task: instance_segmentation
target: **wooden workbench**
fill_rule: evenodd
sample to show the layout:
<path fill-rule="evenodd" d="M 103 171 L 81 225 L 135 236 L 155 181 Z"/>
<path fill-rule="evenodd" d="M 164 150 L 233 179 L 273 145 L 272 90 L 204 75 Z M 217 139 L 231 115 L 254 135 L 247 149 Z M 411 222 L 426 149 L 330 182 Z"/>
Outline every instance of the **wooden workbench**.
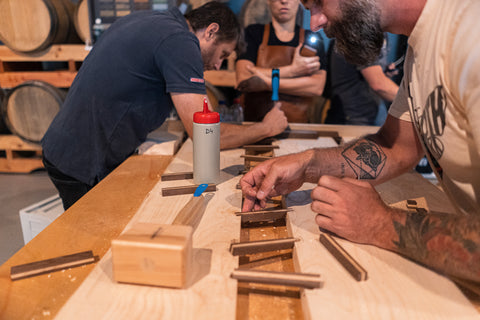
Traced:
<path fill-rule="evenodd" d="M 184 290 L 114 283 L 112 275 L 110 240 L 118 235 L 128 222 L 129 226 L 136 222 L 170 223 L 191 195 L 161 197 L 161 188 L 194 183 L 190 181 L 158 181 L 159 174 L 168 162 L 168 158 L 133 157 L 123 164 L 49 227 L 0 267 L 0 319 L 54 318 L 59 319 L 233 319 L 237 317 L 237 282 L 230 278 L 230 274 L 238 265 L 238 258 L 231 255 L 228 250 L 231 241 L 240 238 L 240 219 L 234 213 L 240 209 L 241 191 L 235 188 L 243 162 L 241 148 L 221 152 L 221 182 L 209 202 L 204 216 L 194 235 L 195 260 L 198 265 L 195 284 Z M 369 280 L 360 283 L 354 280 L 325 249 L 318 241 L 319 231 L 313 221 L 314 214 L 309 208 L 309 193 L 313 185 L 305 184 L 303 188 L 287 196 L 287 205 L 294 210 L 288 214 L 287 229 L 291 235 L 300 239 L 295 245 L 293 258 L 297 272 L 320 273 L 324 282 L 323 289 L 301 290 L 301 301 L 304 317 L 314 319 L 337 318 L 344 319 L 444 319 L 480 318 L 474 307 L 450 280 L 399 255 L 374 247 L 337 240 L 369 273 Z M 431 210 L 445 211 L 452 210 L 442 192 L 417 174 L 410 173 L 377 187 L 383 199 L 389 204 L 424 195 Z M 9 281 L 9 266 L 91 249 L 101 259 L 96 264 L 13 282 Z M 190 171 L 192 160 L 191 140 L 187 140 L 166 170 L 170 172 Z M 341 136 L 348 137 L 373 132 L 375 128 L 362 128 L 311 125 L 308 130 L 337 130 Z M 313 141 L 280 143 L 280 152 L 297 151 Z M 283 311 L 273 309 L 270 318 L 294 319 Z"/>

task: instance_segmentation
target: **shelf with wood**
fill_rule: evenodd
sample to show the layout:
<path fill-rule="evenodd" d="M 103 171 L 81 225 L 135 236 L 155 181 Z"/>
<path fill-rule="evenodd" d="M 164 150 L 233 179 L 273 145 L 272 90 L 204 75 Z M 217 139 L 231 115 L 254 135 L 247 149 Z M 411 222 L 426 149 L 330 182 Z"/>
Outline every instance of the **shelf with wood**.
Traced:
<path fill-rule="evenodd" d="M 51 84 L 57 87 L 66 88 L 70 87 L 78 71 L 79 65 L 89 53 L 89 49 L 84 44 L 62 44 L 58 45 L 53 45 L 47 50 L 41 53 L 28 55 L 16 53 L 4 45 L 0 45 L 0 87 L 5 88 L 12 88 L 28 80 L 42 80 Z M 235 55 L 233 54 L 228 60 L 227 69 L 223 70 L 214 70 L 205 72 L 205 80 L 215 86 L 235 87 L 235 78 L 234 63 Z M 14 63 L 40 62 L 63 62 L 68 62 L 68 69 L 51 71 L 29 70 L 24 70 L 25 67 L 19 68 L 15 68 Z"/>

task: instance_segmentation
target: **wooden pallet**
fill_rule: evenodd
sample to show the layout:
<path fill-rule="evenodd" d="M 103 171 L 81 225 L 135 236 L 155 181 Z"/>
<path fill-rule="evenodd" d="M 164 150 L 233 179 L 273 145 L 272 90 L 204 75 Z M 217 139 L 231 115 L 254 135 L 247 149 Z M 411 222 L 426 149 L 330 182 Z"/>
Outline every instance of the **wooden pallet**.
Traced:
<path fill-rule="evenodd" d="M 28 173 L 43 168 L 42 157 L 42 149 L 40 145 L 35 144 L 24 141 L 15 135 L 0 135 L 0 172 L 17 173 Z"/>

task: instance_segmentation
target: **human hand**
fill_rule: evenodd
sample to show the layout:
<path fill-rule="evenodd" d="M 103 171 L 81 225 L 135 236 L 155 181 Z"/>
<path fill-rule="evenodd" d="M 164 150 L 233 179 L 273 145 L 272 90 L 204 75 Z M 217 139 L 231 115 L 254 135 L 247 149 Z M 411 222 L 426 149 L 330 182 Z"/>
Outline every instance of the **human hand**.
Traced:
<path fill-rule="evenodd" d="M 396 66 L 395 63 L 392 63 L 388 65 L 385 71 L 385 74 L 390 78 L 399 74 L 399 71 Z"/>
<path fill-rule="evenodd" d="M 279 134 L 283 132 L 287 128 L 288 124 L 287 118 L 284 113 L 280 108 L 281 104 L 280 102 L 276 102 L 272 109 L 263 117 L 262 123 L 269 131 L 268 136 L 274 136 Z"/>
<path fill-rule="evenodd" d="M 295 49 L 295 51 L 292 62 L 290 66 L 291 67 L 292 77 L 308 76 L 312 74 L 320 69 L 320 61 L 318 56 L 309 57 L 301 56 L 300 51 L 302 44 Z"/>
<path fill-rule="evenodd" d="M 275 196 L 287 194 L 301 187 L 305 180 L 305 172 L 309 159 L 306 153 L 302 153 L 287 155 L 263 162 L 252 169 L 240 180 L 240 185 L 245 196 L 242 211 L 258 210 L 265 207 L 267 199 Z"/>
<path fill-rule="evenodd" d="M 389 212 L 389 208 L 387 207 L 371 184 L 365 181 L 357 180 L 349 178 L 339 178 L 331 176 L 322 176 L 318 182 L 318 186 L 312 190 L 311 194 L 312 200 L 311 209 L 318 214 L 316 217 L 316 223 L 322 228 L 333 232 L 339 236 L 354 242 L 377 245 L 385 247 L 385 243 L 389 243 L 388 236 L 393 230 L 392 216 Z"/>

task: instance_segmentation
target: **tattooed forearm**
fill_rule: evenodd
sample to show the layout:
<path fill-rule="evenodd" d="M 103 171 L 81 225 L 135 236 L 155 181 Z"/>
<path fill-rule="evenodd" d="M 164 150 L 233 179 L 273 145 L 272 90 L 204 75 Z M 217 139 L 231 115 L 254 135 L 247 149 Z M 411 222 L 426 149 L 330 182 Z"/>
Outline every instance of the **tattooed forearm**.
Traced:
<path fill-rule="evenodd" d="M 342 155 L 355 174 L 358 179 L 376 179 L 380 174 L 385 165 L 387 158 L 380 145 L 370 140 L 362 139 L 348 146 L 342 151 Z"/>
<path fill-rule="evenodd" d="M 405 224 L 394 221 L 395 230 L 398 236 L 398 241 L 394 241 L 397 251 L 406 255 L 420 262 L 431 266 L 448 274 L 470 279 L 480 281 L 480 220 L 475 217 L 458 216 L 449 214 L 429 213 L 425 211 L 421 211 L 416 213 L 408 213 Z"/>

